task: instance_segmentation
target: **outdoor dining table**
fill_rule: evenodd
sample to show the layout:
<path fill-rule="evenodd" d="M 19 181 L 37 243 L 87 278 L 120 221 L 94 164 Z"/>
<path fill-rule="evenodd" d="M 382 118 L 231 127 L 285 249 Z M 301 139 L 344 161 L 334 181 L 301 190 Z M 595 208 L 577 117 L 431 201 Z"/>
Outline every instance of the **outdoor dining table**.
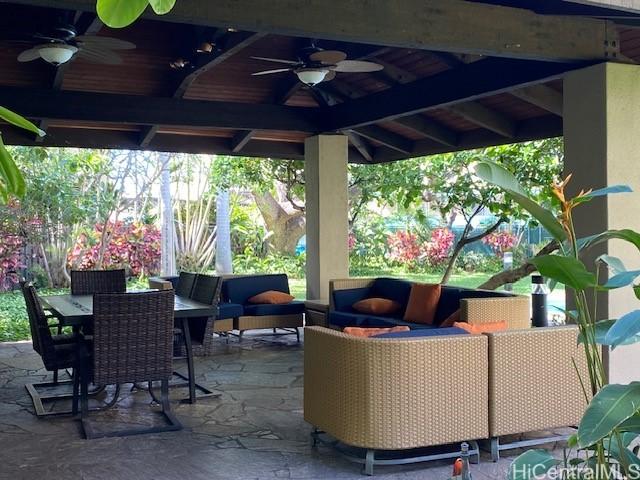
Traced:
<path fill-rule="evenodd" d="M 188 372 L 188 378 L 174 370 L 174 375 L 188 381 L 189 397 L 183 400 L 188 403 L 196 403 L 196 389 L 202 392 L 204 396 L 218 396 L 209 390 L 195 382 L 195 376 L 191 338 L 189 324 L 189 320 L 194 318 L 211 317 L 217 316 L 218 311 L 216 306 L 200 303 L 187 298 L 175 296 L 174 317 L 180 328 L 184 337 Z M 77 295 L 64 294 L 60 295 L 40 296 L 44 308 L 50 311 L 59 321 L 61 326 L 71 327 L 75 330 L 80 330 L 87 325 L 91 325 L 93 318 L 93 295 Z"/>

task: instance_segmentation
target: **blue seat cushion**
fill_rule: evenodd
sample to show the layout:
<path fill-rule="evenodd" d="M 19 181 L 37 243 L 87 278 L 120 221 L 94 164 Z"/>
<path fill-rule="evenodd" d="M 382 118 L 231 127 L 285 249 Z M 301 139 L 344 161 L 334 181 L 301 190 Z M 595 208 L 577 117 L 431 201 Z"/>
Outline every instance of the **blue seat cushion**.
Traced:
<path fill-rule="evenodd" d="M 337 326 L 343 328 L 349 326 L 363 326 L 361 325 L 365 318 L 365 315 L 361 314 L 334 311 L 330 311 L 328 316 L 329 324 Z"/>
<path fill-rule="evenodd" d="M 367 287 L 361 288 L 333 291 L 333 296 L 334 306 L 336 311 L 349 312 L 356 312 L 351 306 L 355 303 L 369 297 L 370 288 Z"/>
<path fill-rule="evenodd" d="M 242 305 L 233 303 L 219 303 L 219 310 L 218 319 L 224 319 L 235 318 L 239 317 L 243 315 L 243 309 Z"/>
<path fill-rule="evenodd" d="M 329 324 L 337 326 L 342 328 L 350 326 L 374 328 L 388 328 L 398 326 L 407 326 L 412 329 L 434 329 L 436 326 L 411 323 L 398 318 L 382 317 L 354 313 L 340 312 L 333 311 L 329 313 Z"/>
<path fill-rule="evenodd" d="M 300 314 L 304 312 L 305 308 L 304 302 L 296 301 L 285 304 L 248 304 L 243 306 L 243 315 L 248 316 L 284 315 L 296 314 Z"/>
<path fill-rule="evenodd" d="M 290 292 L 287 274 L 268 274 L 266 275 L 255 275 L 239 277 L 225 278 L 222 285 L 222 298 L 224 302 L 235 303 L 243 305 L 248 304 L 248 299 L 258 294 L 271 290 L 283 292 L 289 294 Z"/>
<path fill-rule="evenodd" d="M 371 338 L 410 338 L 408 339 L 439 336 L 460 335 L 469 334 L 465 330 L 457 327 L 448 327 L 446 328 L 418 329 L 404 332 L 391 332 L 375 335 Z"/>
<path fill-rule="evenodd" d="M 447 286 L 443 286 L 434 319 L 435 325 L 439 324 L 446 319 L 453 313 L 460 308 L 460 303 L 462 299 L 471 298 L 483 298 L 506 297 L 511 297 L 515 295 L 506 292 L 502 292 L 485 290 L 479 290 Z"/>

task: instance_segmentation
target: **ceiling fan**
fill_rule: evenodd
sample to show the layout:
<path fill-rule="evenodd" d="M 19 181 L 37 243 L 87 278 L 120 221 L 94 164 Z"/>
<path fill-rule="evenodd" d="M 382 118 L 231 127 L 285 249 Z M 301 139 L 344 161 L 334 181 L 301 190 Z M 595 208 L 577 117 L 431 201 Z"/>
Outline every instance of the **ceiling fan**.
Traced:
<path fill-rule="evenodd" d="M 302 51 L 297 61 L 254 56 L 250 57 L 253 59 L 288 65 L 288 67 L 278 69 L 256 72 L 251 75 L 256 76 L 273 74 L 285 72 L 291 72 L 295 73 L 300 81 L 306 85 L 313 86 L 325 81 L 329 81 L 336 77 L 336 72 L 353 73 L 362 73 L 379 71 L 385 68 L 381 65 L 373 62 L 352 60 L 347 60 L 347 54 L 341 51 L 335 50 L 321 50 L 316 47 L 312 47 Z"/>
<path fill-rule="evenodd" d="M 110 37 L 91 35 L 78 35 L 74 25 L 59 24 L 46 33 L 34 33 L 27 42 L 36 44 L 34 46 L 20 53 L 17 58 L 19 62 L 30 62 L 40 58 L 53 65 L 58 66 L 71 60 L 74 56 L 95 63 L 114 65 L 121 64 L 123 59 L 113 50 L 128 50 L 136 47 L 133 43 Z"/>

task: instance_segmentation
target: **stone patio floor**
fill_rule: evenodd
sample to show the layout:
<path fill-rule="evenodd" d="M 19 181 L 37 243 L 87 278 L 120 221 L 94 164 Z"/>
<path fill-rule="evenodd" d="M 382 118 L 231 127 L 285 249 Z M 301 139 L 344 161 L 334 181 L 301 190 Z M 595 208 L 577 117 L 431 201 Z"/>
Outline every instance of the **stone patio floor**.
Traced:
<path fill-rule="evenodd" d="M 347 462 L 328 447 L 311 448 L 310 426 L 303 421 L 303 346 L 296 344 L 294 336 L 278 337 L 248 335 L 241 345 L 235 338 L 227 346 L 222 339 L 216 339 L 215 355 L 195 359 L 199 382 L 222 393 L 221 398 L 204 398 L 194 405 L 180 404 L 177 399 L 186 392 L 182 389 L 172 389 L 172 409 L 184 425 L 183 431 L 130 437 L 84 440 L 81 436 L 79 422 L 69 417 L 37 419 L 23 384 L 48 379 L 39 358 L 32 350 L 30 341 L 0 344 L 0 479 L 127 479 L 142 480 L 187 479 L 196 480 L 235 479 L 363 479 L 359 465 Z M 116 407 L 109 411 L 92 415 L 102 425 L 150 422 L 157 416 L 150 411 L 148 394 L 143 391 L 131 392 L 127 387 Z M 451 461 L 376 468 L 375 478 L 445 480 L 451 475 Z M 480 465 L 471 465 L 474 479 L 503 479 L 511 459 L 520 452 L 512 451 L 497 463 L 492 463 L 486 452 Z"/>

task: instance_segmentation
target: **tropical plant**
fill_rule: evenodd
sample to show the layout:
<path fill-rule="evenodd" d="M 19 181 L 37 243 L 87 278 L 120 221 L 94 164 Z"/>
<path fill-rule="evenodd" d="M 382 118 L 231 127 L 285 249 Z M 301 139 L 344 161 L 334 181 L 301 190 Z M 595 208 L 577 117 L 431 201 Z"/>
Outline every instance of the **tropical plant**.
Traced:
<path fill-rule="evenodd" d="M 150 4 L 156 15 L 163 15 L 171 11 L 177 0 L 97 0 L 96 10 L 99 17 L 107 26 L 114 28 L 120 28 L 128 26 L 137 20 L 143 13 Z"/>
<path fill-rule="evenodd" d="M 539 255 L 531 261 L 542 275 L 571 289 L 575 298 L 576 310 L 566 312 L 569 319 L 579 325 L 578 342 L 583 345 L 588 367 L 588 378 L 581 378 L 585 399 L 562 399 L 569 402 L 586 401 L 588 406 L 575 434 L 568 441 L 570 450 L 566 456 L 564 471 L 575 475 L 567 478 L 621 478 L 626 479 L 637 478 L 640 471 L 640 459 L 629 445 L 640 435 L 640 382 L 633 382 L 627 385 L 608 384 L 602 357 L 602 346 L 612 348 L 640 341 L 640 310 L 635 310 L 616 319 L 600 319 L 597 315 L 597 295 L 602 292 L 632 286 L 636 295 L 640 297 L 640 287 L 634 284 L 640 270 L 627 270 L 620 258 L 607 255 L 599 256 L 591 272 L 580 257 L 593 246 L 614 239 L 629 242 L 636 250 L 640 250 L 640 234 L 630 229 L 609 230 L 581 239 L 576 237 L 572 212 L 597 197 L 632 191 L 629 187 L 619 185 L 592 191 L 582 191 L 571 199 L 566 196 L 565 188 L 571 176 L 554 185 L 552 189 L 560 212 L 545 208 L 528 195 L 509 170 L 493 162 L 481 161 L 475 165 L 475 173 L 488 183 L 497 186 L 510 198 L 527 211 L 553 235 L 559 246 L 558 254 Z M 514 459 L 509 471 L 509 478 L 521 480 L 540 477 L 561 463 L 545 450 L 531 450 Z M 601 281 L 599 273 L 603 267 L 611 274 L 607 281 Z"/>
<path fill-rule="evenodd" d="M 453 233 L 448 228 L 444 227 L 445 228 L 437 228 L 432 231 L 430 241 L 424 245 L 424 253 L 429 264 L 430 265 L 436 267 L 440 266 L 447 262 L 453 246 L 455 237 Z"/>
<path fill-rule="evenodd" d="M 16 165 L 10 153 L 5 146 L 0 131 L 0 198 L 5 204 L 11 196 L 22 197 L 25 192 L 25 182 L 22 173 Z M 0 119 L 12 125 L 36 134 L 43 137 L 46 134 L 34 124 L 23 117 L 1 106 L 0 107 Z"/>
<path fill-rule="evenodd" d="M 510 232 L 506 231 L 499 232 L 494 232 L 482 239 L 482 242 L 490 247 L 493 252 L 498 256 L 502 258 L 505 252 L 511 250 L 517 243 L 517 237 Z"/>

